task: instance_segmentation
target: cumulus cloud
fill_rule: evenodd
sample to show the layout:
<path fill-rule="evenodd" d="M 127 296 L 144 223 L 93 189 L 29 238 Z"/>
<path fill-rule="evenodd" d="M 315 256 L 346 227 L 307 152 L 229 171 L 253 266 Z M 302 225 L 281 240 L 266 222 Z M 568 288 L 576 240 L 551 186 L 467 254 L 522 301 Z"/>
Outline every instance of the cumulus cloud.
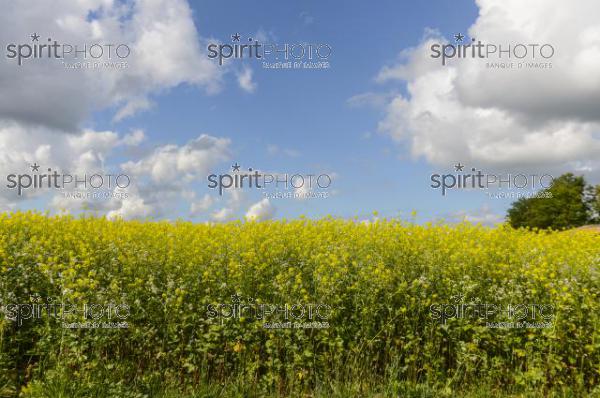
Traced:
<path fill-rule="evenodd" d="M 51 59 L 26 60 L 20 67 L 16 62 L 4 62 L 0 64 L 0 91 L 11 94 L 0 97 L 0 118 L 15 120 L 29 124 L 38 124 L 73 132 L 93 111 L 109 107 L 116 107 L 115 120 L 120 120 L 150 106 L 149 97 L 166 89 L 182 84 L 191 84 L 212 93 L 219 89 L 221 70 L 203 54 L 205 39 L 199 36 L 194 24 L 189 6 L 185 0 L 145 0 L 131 1 L 95 0 L 79 1 L 61 0 L 45 2 L 9 1 L 0 15 L 0 35 L 4 43 L 31 44 L 30 34 L 38 33 L 42 42 L 50 38 L 64 44 L 83 46 L 94 44 L 126 44 L 132 52 L 125 59 L 129 67 L 122 69 L 101 68 L 93 69 L 66 70 L 61 62 Z M 58 96 L 58 101 L 47 101 Z"/>
<path fill-rule="evenodd" d="M 102 168 L 104 161 L 109 154 L 121 145 L 122 141 L 117 133 L 110 131 L 94 131 L 86 128 L 80 135 L 66 135 L 61 132 L 43 127 L 27 127 L 15 122 L 5 121 L 0 120 L 0 173 L 5 174 L 27 170 L 31 163 L 38 162 L 44 167 L 60 168 L 77 172 L 87 169 Z"/>
<path fill-rule="evenodd" d="M 221 222 L 229 221 L 229 220 L 233 219 L 234 214 L 234 210 L 232 208 L 224 207 L 212 213 L 211 217 L 214 221 Z"/>
<path fill-rule="evenodd" d="M 152 102 L 147 99 L 148 98 L 133 98 L 127 101 L 117 112 L 113 118 L 113 122 L 117 122 L 121 120 L 133 115 L 139 111 L 146 110 L 152 107 Z"/>
<path fill-rule="evenodd" d="M 123 219 L 142 219 L 157 216 L 154 208 L 145 202 L 143 198 L 135 196 L 133 196 L 125 200 L 122 200 L 120 205 L 117 209 L 109 211 L 107 214 L 107 218 L 112 219 L 122 218 Z"/>
<path fill-rule="evenodd" d="M 225 202 L 220 209 L 216 210 L 211 213 L 211 219 L 218 222 L 222 222 L 226 221 L 233 220 L 237 211 L 242 207 L 246 200 L 246 196 L 244 192 L 241 188 L 230 188 L 225 191 Z M 217 201 L 222 203 L 222 198 Z"/>
<path fill-rule="evenodd" d="M 230 140 L 203 134 L 183 145 L 170 144 L 156 148 L 150 153 L 135 161 L 129 161 L 120 165 L 121 171 L 129 176 L 132 182 L 130 187 L 125 190 L 115 189 L 116 193 L 124 192 L 128 194 L 123 197 L 117 196 L 104 203 L 97 209 L 106 213 L 109 218 L 144 218 L 149 217 L 158 218 L 176 213 L 179 205 L 189 205 L 191 216 L 206 214 L 215 201 L 210 195 L 206 194 L 198 200 L 196 196 L 196 184 L 200 181 L 204 181 L 211 168 L 221 161 L 228 159 Z M 233 214 L 233 208 L 227 214 Z M 220 217 L 225 217 L 224 212 Z"/>
<path fill-rule="evenodd" d="M 200 215 L 204 213 L 213 205 L 214 201 L 213 197 L 206 193 L 201 199 L 192 201 L 190 208 L 190 212 L 192 216 Z"/>
<path fill-rule="evenodd" d="M 441 61 L 430 57 L 431 44 L 449 42 L 438 33 L 429 30 L 420 44 L 401 53 L 397 64 L 382 68 L 376 80 L 387 86 L 397 80 L 406 84 L 406 94 L 396 96 L 387 103 L 384 119 L 379 123 L 379 129 L 399 141 L 408 143 L 413 156 L 426 158 L 431 163 L 447 166 L 457 160 L 488 167 L 558 170 L 588 169 L 598 171 L 600 148 L 600 24 L 596 16 L 600 11 L 600 3 L 593 0 L 581 0 L 576 7 L 564 8 L 557 2 L 524 2 L 516 0 L 478 0 L 479 16 L 468 30 L 467 39 L 473 38 L 488 43 L 550 43 L 555 50 L 551 69 L 530 69 L 494 70 L 486 67 L 487 59 L 449 59 L 446 66 L 441 65 Z"/>
<path fill-rule="evenodd" d="M 487 226 L 493 226 L 497 224 L 505 222 L 505 217 L 499 214 L 494 213 L 486 204 L 479 209 L 468 211 L 464 210 L 453 213 L 449 216 L 449 221 L 454 222 L 461 222 L 465 221 L 474 224 L 481 224 Z"/>
<path fill-rule="evenodd" d="M 171 186 L 206 177 L 211 166 L 221 161 L 228 160 L 230 139 L 214 137 L 207 134 L 203 134 L 182 146 L 172 145 L 166 145 L 155 149 L 152 153 L 140 160 L 127 162 L 122 165 L 123 170 L 133 175 L 141 177 L 147 177 L 155 184 L 161 184 L 165 186 Z"/>
<path fill-rule="evenodd" d="M 151 213 L 155 218 L 167 213 L 170 208 L 182 200 L 191 200 L 190 210 L 193 215 L 198 215 L 209 208 L 213 203 L 211 199 L 205 196 L 200 201 L 195 200 L 194 184 L 199 181 L 204 181 L 211 168 L 218 163 L 229 158 L 229 150 L 230 140 L 203 134 L 181 146 L 171 144 L 159 147 L 147 155 L 136 161 L 129 161 L 122 164 L 121 169 L 135 181 L 135 191 L 130 195 L 133 199 L 120 199 L 124 213 L 134 215 Z"/>
<path fill-rule="evenodd" d="M 237 78 L 239 86 L 245 91 L 249 93 L 253 93 L 257 88 L 257 84 L 252 80 L 253 74 L 253 70 L 248 67 L 246 67 L 237 73 Z"/>
<path fill-rule="evenodd" d="M 98 173 L 104 175 L 110 174 L 114 176 L 120 171 L 118 167 L 107 164 L 110 157 L 119 151 L 117 150 L 125 145 L 126 140 L 113 131 L 94 131 L 86 128 L 80 135 L 71 135 L 44 127 L 24 126 L 18 122 L 0 121 L 0 175 L 6 176 L 32 173 L 34 163 L 39 166 L 38 173 L 46 173 L 47 168 L 60 173 L 68 173 L 81 178 Z M 0 209 L 7 210 L 16 208 L 20 202 L 35 197 L 48 195 L 52 196 L 48 203 L 49 209 L 65 212 L 70 212 L 83 209 L 108 211 L 117 205 L 111 201 L 101 204 L 85 199 L 74 199 L 64 196 L 75 190 L 69 189 L 57 191 L 34 189 L 25 189 L 20 196 L 16 189 L 5 188 L 0 191 Z"/>
<path fill-rule="evenodd" d="M 111 131 L 95 131 L 86 129 L 79 135 L 71 135 L 43 127 L 26 127 L 16 122 L 0 122 L 0 175 L 32 173 L 31 166 L 36 163 L 40 166 L 39 172 L 43 174 L 48 167 L 60 173 L 68 173 L 81 179 L 86 175 L 98 174 L 115 176 L 125 173 L 131 181 L 127 189 L 120 189 L 113 184 L 103 186 L 103 190 L 111 193 L 111 197 L 101 200 L 68 196 L 77 192 L 91 192 L 85 185 L 72 186 L 68 189 L 58 191 L 50 189 L 27 189 L 20 196 L 15 189 L 0 189 L 0 210 L 13 210 L 21 201 L 40 196 L 49 196 L 48 208 L 61 212 L 94 211 L 113 217 L 131 218 L 160 217 L 170 214 L 179 203 L 187 201 L 193 215 L 200 215 L 212 205 L 212 199 L 206 196 L 196 200 L 195 191 L 198 181 L 204 181 L 210 168 L 228 157 L 230 139 L 214 137 L 204 134 L 183 145 L 166 145 L 158 148 L 136 160 L 118 164 L 114 159 L 122 149 L 138 144 L 145 136 L 140 129 L 124 136 Z M 229 203 L 239 203 L 238 194 Z"/>
<path fill-rule="evenodd" d="M 270 202 L 268 198 L 266 198 L 250 206 L 246 214 L 246 218 L 250 220 L 261 221 L 270 219 L 274 216 L 275 212 L 275 208 Z"/>
<path fill-rule="evenodd" d="M 144 131 L 136 128 L 125 134 L 82 127 L 93 125 L 92 114 L 103 110 L 115 123 L 152 107 L 154 97 L 180 85 L 190 85 L 209 94 L 219 91 L 224 69 L 205 57 L 206 40 L 196 29 L 188 3 L 184 0 L 88 0 L 82 1 L 58 0 L 51 3 L 33 3 L 17 0 L 6 4 L 0 16 L 0 34 L 4 47 L 10 43 L 33 45 L 31 34 L 37 34 L 42 44 L 48 39 L 82 48 L 94 44 L 126 44 L 132 52 L 126 59 L 127 67 L 122 69 L 98 68 L 66 69 L 63 63 L 54 59 L 26 59 L 20 67 L 16 61 L 8 59 L 0 64 L 0 90 L 8 95 L 0 96 L 0 175 L 31 172 L 30 166 L 35 163 L 61 172 L 83 175 L 87 173 L 126 173 L 131 179 L 131 184 L 125 191 L 112 187 L 112 194 L 128 194 L 104 200 L 92 200 L 68 197 L 66 191 L 30 190 L 20 197 L 10 188 L 0 191 L 0 210 L 9 210 L 19 206 L 20 201 L 42 196 L 49 209 L 62 212 L 95 211 L 112 217 L 133 218 L 160 217 L 180 213 L 181 209 L 189 208 L 194 216 L 206 214 L 216 201 L 208 196 L 196 197 L 196 191 L 212 167 L 229 157 L 230 140 L 204 134 L 181 145 L 169 144 L 150 150 L 142 144 L 147 140 Z M 251 69 L 240 74 L 240 85 L 250 91 L 255 89 Z M 239 195 L 232 195 L 227 204 L 230 213 L 239 206 Z M 121 161 L 123 154 L 133 157 L 128 161 Z M 76 61 L 69 58 L 66 63 Z"/>
<path fill-rule="evenodd" d="M 130 133 L 126 134 L 121 141 L 124 145 L 131 146 L 136 146 L 142 143 L 146 138 L 144 131 L 140 129 L 135 129 L 137 130 L 134 130 Z"/>

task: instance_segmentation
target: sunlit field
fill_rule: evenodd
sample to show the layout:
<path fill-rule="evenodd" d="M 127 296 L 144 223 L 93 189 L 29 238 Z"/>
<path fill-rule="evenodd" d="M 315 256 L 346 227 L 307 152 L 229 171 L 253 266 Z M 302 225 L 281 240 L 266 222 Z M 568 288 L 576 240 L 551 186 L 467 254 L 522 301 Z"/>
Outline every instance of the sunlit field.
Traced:
<path fill-rule="evenodd" d="M 419 397 L 462 396 L 582 396 L 599 394 L 600 362 L 600 234 L 590 231 L 541 232 L 469 225 L 417 225 L 397 220 L 380 220 L 368 223 L 337 219 L 195 224 L 187 222 L 111 221 L 101 218 L 50 217 L 33 213 L 12 213 L 0 217 L 0 396 L 48 397 L 255 396 L 410 396 Z"/>

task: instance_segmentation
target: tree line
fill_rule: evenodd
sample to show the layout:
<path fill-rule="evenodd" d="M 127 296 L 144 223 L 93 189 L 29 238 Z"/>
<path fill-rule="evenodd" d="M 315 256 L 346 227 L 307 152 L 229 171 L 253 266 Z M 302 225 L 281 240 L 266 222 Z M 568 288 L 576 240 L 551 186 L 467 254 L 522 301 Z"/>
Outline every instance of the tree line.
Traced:
<path fill-rule="evenodd" d="M 588 184 L 583 176 L 576 176 L 570 172 L 555 179 L 549 187 L 534 197 L 528 198 L 521 198 L 513 203 L 507 213 L 507 220 L 510 225 L 516 228 L 525 227 L 544 229 L 568 229 L 590 224 L 600 223 L 600 184 L 595 186 Z"/>

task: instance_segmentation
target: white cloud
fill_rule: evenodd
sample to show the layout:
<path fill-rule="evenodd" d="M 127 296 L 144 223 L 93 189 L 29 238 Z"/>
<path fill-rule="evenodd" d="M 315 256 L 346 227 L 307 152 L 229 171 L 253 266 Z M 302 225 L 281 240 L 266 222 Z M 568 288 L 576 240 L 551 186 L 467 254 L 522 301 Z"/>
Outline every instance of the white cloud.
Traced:
<path fill-rule="evenodd" d="M 487 226 L 493 226 L 497 224 L 505 222 L 505 217 L 502 215 L 494 213 L 486 204 L 479 209 L 471 211 L 460 211 L 450 214 L 450 222 L 461 222 L 465 221 L 474 224 L 481 224 Z"/>
<path fill-rule="evenodd" d="M 113 118 L 113 121 L 116 122 L 120 121 L 125 118 L 131 116 L 140 111 L 149 109 L 154 104 L 146 98 L 142 97 L 143 98 L 133 98 L 127 101 L 117 112 Z"/>
<path fill-rule="evenodd" d="M 149 177 L 153 183 L 171 186 L 198 179 L 203 179 L 208 173 L 210 167 L 217 163 L 228 159 L 230 139 L 219 138 L 203 134 L 182 146 L 172 145 L 167 145 L 157 148 L 148 156 L 138 161 L 129 161 L 122 165 L 124 171 L 140 177 Z"/>
<path fill-rule="evenodd" d="M 144 131 L 139 129 L 137 129 L 126 135 L 122 138 L 121 142 L 125 145 L 130 146 L 136 146 L 142 143 L 146 138 Z"/>
<path fill-rule="evenodd" d="M 22 66 L 8 60 L 0 64 L 0 90 L 8 95 L 0 96 L 0 175 L 30 172 L 29 165 L 35 162 L 47 167 L 75 174 L 94 172 L 125 173 L 131 177 L 131 185 L 127 190 L 128 198 L 97 201 L 73 199 L 52 192 L 36 190 L 19 197 L 12 190 L 6 189 L 0 192 L 0 209 L 14 209 L 20 201 L 44 195 L 48 207 L 57 211 L 72 212 L 88 209 L 113 217 L 133 218 L 158 217 L 176 212 L 188 206 L 194 215 L 207 211 L 214 202 L 208 195 L 196 200 L 195 191 L 206 178 L 210 168 L 229 157 L 229 139 L 202 135 L 182 145 L 163 145 L 148 153 L 139 145 L 146 140 L 145 132 L 138 129 L 124 135 L 111 131 L 97 131 L 80 127 L 93 124 L 89 117 L 98 110 L 111 111 L 114 123 L 153 106 L 152 98 L 182 84 L 194 86 L 210 94 L 220 90 L 222 76 L 229 69 L 220 67 L 206 57 L 205 51 L 207 40 L 199 35 L 186 0 L 86 0 L 78 2 L 59 0 L 49 3 L 30 3 L 23 0 L 8 3 L 0 15 L 0 35 L 5 43 L 30 44 L 34 26 L 42 42 L 50 37 L 58 42 L 81 46 L 92 43 L 109 44 L 124 43 L 132 50 L 125 69 L 93 69 L 65 70 L 62 63 L 47 59 L 26 60 Z M 242 74 L 240 83 L 245 89 L 252 90 L 256 87 L 250 70 Z M 241 194 L 230 196 L 227 206 L 233 209 L 240 207 Z M 127 150 L 131 160 L 118 165 L 119 150 Z"/>
<path fill-rule="evenodd" d="M 211 216 L 214 221 L 221 222 L 232 220 L 234 213 L 233 209 L 225 207 L 213 212 Z"/>
<path fill-rule="evenodd" d="M 190 208 L 190 212 L 192 216 L 196 216 L 202 214 L 208 210 L 214 203 L 213 197 L 208 194 L 206 194 L 200 199 L 192 202 Z"/>
<path fill-rule="evenodd" d="M 258 85 L 252 80 L 253 74 L 253 70 L 248 67 L 246 67 L 237 73 L 237 78 L 239 86 L 245 91 L 249 93 L 253 93 L 256 89 Z"/>
<path fill-rule="evenodd" d="M 160 147 L 138 160 L 118 165 L 113 158 L 118 154 L 118 150 L 140 142 L 144 136 L 140 129 L 122 137 L 115 132 L 86 130 L 80 135 L 71 135 L 42 127 L 25 127 L 17 122 L 0 122 L 0 175 L 31 173 L 30 164 L 39 163 L 41 171 L 47 168 L 81 177 L 97 173 L 115 175 L 123 173 L 130 177 L 130 184 L 125 190 L 115 189 L 114 184 L 108 191 L 114 194 L 127 193 L 127 198 L 116 197 L 100 200 L 92 200 L 88 198 L 69 198 L 64 195 L 78 191 L 86 191 L 85 187 L 72 190 L 27 189 L 21 197 L 12 189 L 0 189 L 0 210 L 14 209 L 21 201 L 40 196 L 48 197 L 48 209 L 72 213 L 83 210 L 91 210 L 113 217 L 134 218 L 159 217 L 176 212 L 179 204 L 187 201 L 193 214 L 198 215 L 212 205 L 212 199 L 208 195 L 196 201 L 194 192 L 198 187 L 198 182 L 205 180 L 210 168 L 228 157 L 229 139 L 202 135 L 181 146 L 171 145 Z M 238 207 L 241 195 L 236 193 L 229 201 L 230 206 Z"/>
<path fill-rule="evenodd" d="M 270 202 L 268 198 L 266 198 L 252 205 L 248 210 L 246 214 L 246 218 L 250 220 L 261 221 L 270 219 L 274 216 L 275 212 L 275 208 Z"/>
<path fill-rule="evenodd" d="M 264 30 L 261 26 L 252 36 L 253 38 L 258 41 L 262 43 L 265 43 L 270 42 L 274 43 L 279 41 L 277 35 L 271 30 L 268 31 Z"/>
<path fill-rule="evenodd" d="M 0 63 L 0 91 L 11 94 L 0 97 L 0 118 L 11 119 L 30 124 L 39 124 L 73 132 L 93 111 L 116 106 L 115 120 L 119 120 L 151 105 L 148 97 L 181 84 L 190 84 L 204 89 L 210 93 L 218 91 L 223 71 L 202 53 L 206 40 L 199 36 L 194 24 L 190 7 L 185 0 L 142 0 L 125 2 L 105 0 L 34 2 L 17 0 L 6 3 L 0 17 L 0 35 L 5 43 L 30 44 L 33 30 L 41 36 L 41 41 L 50 37 L 62 44 L 82 45 L 95 43 L 106 44 L 127 44 L 132 51 L 126 59 L 129 67 L 119 70 L 104 68 L 92 69 L 66 70 L 60 61 L 45 59 L 27 60 L 20 66 L 10 60 Z M 47 98 L 56 98 L 59 92 L 59 100 L 49 102 Z"/>
<path fill-rule="evenodd" d="M 155 216 L 156 214 L 154 208 L 146 203 L 141 197 L 132 196 L 128 198 L 121 201 L 121 205 L 118 209 L 107 212 L 107 218 L 112 219 L 118 218 L 127 219 L 142 219 Z"/>
<path fill-rule="evenodd" d="M 15 122 L 0 121 L 0 172 L 17 171 L 21 168 L 25 169 L 33 162 L 43 163 L 43 167 L 59 167 L 75 171 L 91 167 L 98 168 L 102 167 L 102 162 L 110 152 L 120 145 L 120 139 L 117 133 L 110 131 L 95 131 L 87 129 L 80 135 L 68 135 L 61 132 L 43 127 L 27 127 Z"/>
<path fill-rule="evenodd" d="M 304 201 L 302 200 L 306 200 L 310 197 L 308 196 L 311 192 L 311 190 L 308 185 L 309 184 L 304 184 L 298 188 L 294 188 L 294 196 L 297 200 Z"/>
<path fill-rule="evenodd" d="M 300 20 L 301 20 L 304 25 L 309 25 L 313 24 L 315 19 L 312 14 L 307 11 L 302 11 L 299 15 Z"/>
<path fill-rule="evenodd" d="M 107 159 L 120 147 L 124 145 L 123 140 L 117 133 L 110 131 L 95 131 L 87 129 L 80 135 L 71 135 L 44 127 L 24 126 L 16 122 L 0 121 L 0 175 L 5 176 L 12 174 L 31 174 L 31 164 L 37 163 L 40 167 L 40 172 L 44 172 L 48 167 L 55 171 L 68 173 L 75 175 L 82 176 L 87 173 L 114 173 L 118 168 L 107 165 Z M 0 194 L 0 207 L 12 209 L 20 202 L 29 198 L 49 194 L 47 190 L 26 189 L 20 197 L 14 189 L 1 189 Z M 55 209 L 75 210 L 89 204 L 81 200 L 69 200 L 61 196 L 65 192 L 59 192 L 49 201 L 49 207 Z"/>
<path fill-rule="evenodd" d="M 225 195 L 227 196 L 226 202 L 224 206 L 218 210 L 214 211 L 211 215 L 211 218 L 215 221 L 220 222 L 232 220 L 237 211 L 240 209 L 246 200 L 246 196 L 243 190 L 239 188 L 230 188 L 225 191 Z"/>
<path fill-rule="evenodd" d="M 290 157 L 296 157 L 300 156 L 300 152 L 296 150 L 287 148 L 282 148 L 276 145 L 268 145 L 267 148 L 267 152 L 271 155 L 284 155 Z"/>
<path fill-rule="evenodd" d="M 393 93 L 386 93 L 368 92 L 358 94 L 351 97 L 347 100 L 347 104 L 352 107 L 369 107 L 377 109 L 380 109 L 385 107 L 391 98 L 393 98 L 395 94 Z"/>
<path fill-rule="evenodd" d="M 145 214 L 150 213 L 156 217 L 168 213 L 181 200 L 191 201 L 190 210 L 193 215 L 197 215 L 206 210 L 213 204 L 211 199 L 204 197 L 199 201 L 195 201 L 194 184 L 199 181 L 205 181 L 210 169 L 216 164 L 229 158 L 229 150 L 230 140 L 203 134 L 181 146 L 175 145 L 167 145 L 157 148 L 151 153 L 139 160 L 127 162 L 121 165 L 122 170 L 133 178 L 136 189 L 130 197 L 141 198 L 132 201 L 122 200 L 125 214 Z"/>
<path fill-rule="evenodd" d="M 431 58 L 429 49 L 432 43 L 443 41 L 439 34 L 429 31 L 420 46 L 402 51 L 398 65 L 383 68 L 376 79 L 387 84 L 397 79 L 406 82 L 407 95 L 398 95 L 387 103 L 386 115 L 379 125 L 379 129 L 397 140 L 408 143 L 413 156 L 426 158 L 431 163 L 447 166 L 456 160 L 479 166 L 556 170 L 571 170 L 576 167 L 597 169 L 600 150 L 600 24 L 596 17 L 600 12 L 600 3 L 593 0 L 581 0 L 576 7 L 563 8 L 557 0 L 548 2 L 524 2 L 516 0 L 478 0 L 479 18 L 468 30 L 468 37 L 491 43 L 550 43 L 556 50 L 550 70 L 491 70 L 486 68 L 484 59 L 450 59 L 445 67 L 440 60 Z"/>

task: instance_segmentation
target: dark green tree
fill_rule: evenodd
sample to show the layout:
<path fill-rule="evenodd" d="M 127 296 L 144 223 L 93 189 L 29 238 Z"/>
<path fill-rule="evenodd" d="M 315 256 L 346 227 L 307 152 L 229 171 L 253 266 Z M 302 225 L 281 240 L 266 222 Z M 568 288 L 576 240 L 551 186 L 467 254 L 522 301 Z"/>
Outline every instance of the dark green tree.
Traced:
<path fill-rule="evenodd" d="M 570 172 L 555 179 L 549 188 L 543 191 L 543 195 L 532 198 L 522 198 L 513 203 L 508 211 L 507 219 L 512 227 L 527 227 L 545 229 L 563 229 L 576 227 L 594 222 L 597 215 L 597 207 L 600 206 L 598 194 L 600 186 L 594 188 L 587 185 L 583 176 L 575 176 Z"/>
<path fill-rule="evenodd" d="M 596 224 L 600 224 L 600 184 L 593 187 L 589 187 L 589 200 L 591 212 L 592 214 L 591 219 L 591 223 Z"/>

